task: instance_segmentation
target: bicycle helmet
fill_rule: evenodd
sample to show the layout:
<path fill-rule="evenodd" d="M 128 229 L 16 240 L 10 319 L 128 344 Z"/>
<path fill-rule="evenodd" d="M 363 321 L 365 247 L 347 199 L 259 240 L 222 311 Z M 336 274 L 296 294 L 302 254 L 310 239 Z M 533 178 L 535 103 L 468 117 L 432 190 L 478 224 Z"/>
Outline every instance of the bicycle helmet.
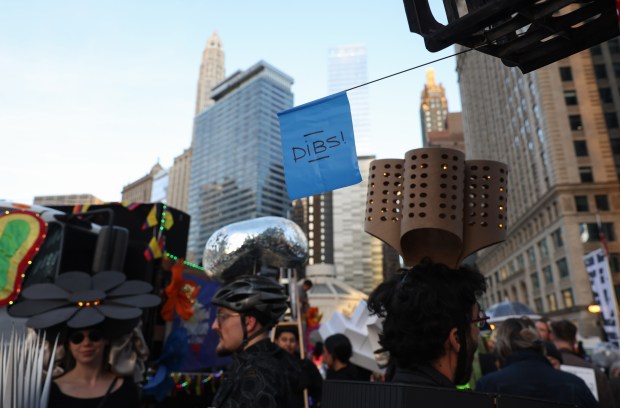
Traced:
<path fill-rule="evenodd" d="M 283 286 L 272 279 L 261 276 L 253 276 L 245 275 L 230 283 L 223 286 L 216 292 L 211 301 L 212 304 L 232 310 L 241 314 L 255 316 L 263 326 L 271 327 L 277 323 L 284 314 L 288 307 L 287 298 Z"/>

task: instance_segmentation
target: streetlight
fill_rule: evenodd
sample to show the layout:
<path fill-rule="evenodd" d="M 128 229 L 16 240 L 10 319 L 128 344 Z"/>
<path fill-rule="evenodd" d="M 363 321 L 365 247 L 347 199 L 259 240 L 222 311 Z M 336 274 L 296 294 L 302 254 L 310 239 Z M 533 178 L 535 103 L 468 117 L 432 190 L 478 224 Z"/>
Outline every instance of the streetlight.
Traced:
<path fill-rule="evenodd" d="M 604 320 L 603 316 L 601 312 L 601 306 L 598 304 L 590 304 L 587 308 L 588 312 L 592 313 L 592 314 L 596 315 L 596 324 L 601 327 L 603 340 L 605 342 L 609 341 L 608 340 L 607 334 L 605 330 Z"/>

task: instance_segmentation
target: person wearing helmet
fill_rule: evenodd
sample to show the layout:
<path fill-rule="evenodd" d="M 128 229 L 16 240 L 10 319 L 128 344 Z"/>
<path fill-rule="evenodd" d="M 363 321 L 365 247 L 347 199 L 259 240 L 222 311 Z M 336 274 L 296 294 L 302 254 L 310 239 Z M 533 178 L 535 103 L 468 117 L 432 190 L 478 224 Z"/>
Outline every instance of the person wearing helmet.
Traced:
<path fill-rule="evenodd" d="M 216 351 L 220 356 L 233 355 L 233 362 L 225 374 L 224 379 L 215 396 L 212 405 L 217 408 L 227 408 L 248 406 L 269 408 L 294 406 L 294 394 L 298 392 L 301 386 L 298 382 L 301 375 L 300 365 L 285 351 L 270 341 L 268 332 L 280 319 L 288 308 L 287 297 L 282 286 L 272 279 L 260 276 L 243 276 L 223 286 L 216 292 L 211 301 L 217 308 L 217 316 L 211 328 L 220 336 Z"/>

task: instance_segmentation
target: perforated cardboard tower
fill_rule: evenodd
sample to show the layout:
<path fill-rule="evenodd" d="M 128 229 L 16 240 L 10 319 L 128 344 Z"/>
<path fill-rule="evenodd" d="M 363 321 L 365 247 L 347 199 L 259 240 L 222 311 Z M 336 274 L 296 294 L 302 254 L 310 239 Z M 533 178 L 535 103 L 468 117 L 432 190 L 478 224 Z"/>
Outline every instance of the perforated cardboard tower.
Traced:
<path fill-rule="evenodd" d="M 365 231 L 381 240 L 396 250 L 402 257 L 406 266 L 414 266 L 427 256 L 433 261 L 455 268 L 468 256 L 481 249 L 505 240 L 507 225 L 506 211 L 508 167 L 501 162 L 486 160 L 466 160 L 463 152 L 447 148 L 421 148 L 408 151 L 403 159 L 385 159 L 372 161 L 370 167 L 365 224 Z"/>

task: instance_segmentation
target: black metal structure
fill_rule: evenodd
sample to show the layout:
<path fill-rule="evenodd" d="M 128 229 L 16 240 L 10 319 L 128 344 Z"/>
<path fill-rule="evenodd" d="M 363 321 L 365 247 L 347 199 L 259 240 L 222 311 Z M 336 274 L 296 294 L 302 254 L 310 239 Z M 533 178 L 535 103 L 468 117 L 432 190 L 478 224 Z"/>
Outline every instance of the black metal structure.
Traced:
<path fill-rule="evenodd" d="M 426 48 L 433 53 L 456 43 L 499 58 L 509 67 L 519 67 L 524 74 L 620 35 L 615 0 L 443 0 L 448 24 L 444 25 L 438 22 L 433 15 L 428 0 L 403 0 L 410 30 L 424 37 Z"/>
<path fill-rule="evenodd" d="M 570 408 L 575 406 L 553 402 L 521 397 L 480 393 L 468 390 L 460 390 L 417 386 L 402 384 L 341 381 L 325 381 L 323 387 L 322 408 L 377 408 L 381 407 L 400 408 L 437 408 L 441 407 L 476 408 Z"/>

